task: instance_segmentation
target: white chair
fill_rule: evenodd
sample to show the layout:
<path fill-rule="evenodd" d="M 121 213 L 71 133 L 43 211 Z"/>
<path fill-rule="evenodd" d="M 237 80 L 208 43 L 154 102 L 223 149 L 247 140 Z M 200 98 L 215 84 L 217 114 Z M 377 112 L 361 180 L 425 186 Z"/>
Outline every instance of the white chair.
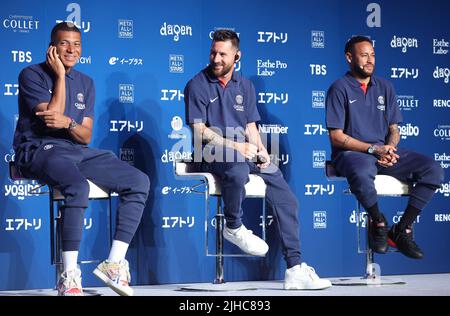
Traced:
<path fill-rule="evenodd" d="M 223 237 L 222 233 L 224 225 L 224 215 L 222 209 L 221 188 L 219 179 L 211 173 L 205 172 L 199 172 L 200 167 L 200 163 L 188 161 L 175 160 L 174 163 L 174 172 L 175 178 L 182 180 L 197 180 L 201 182 L 192 187 L 192 192 L 204 195 L 205 211 L 205 248 L 206 256 L 212 256 L 216 257 L 215 278 L 213 284 L 225 284 L 223 268 L 224 262 L 224 257 L 239 256 L 250 256 L 245 254 L 223 254 Z M 262 178 L 256 175 L 250 174 L 249 177 L 250 181 L 245 186 L 246 194 L 246 198 L 263 198 L 262 215 L 262 239 L 265 239 L 265 199 L 266 185 Z M 215 253 L 211 254 L 208 249 L 208 236 L 209 200 L 211 196 L 217 197 L 217 205 L 215 219 L 216 219 L 215 230 L 216 238 Z M 204 191 L 198 191 L 198 187 L 204 187 Z"/>
<path fill-rule="evenodd" d="M 61 255 L 62 257 L 62 246 L 60 218 L 60 207 L 62 206 L 65 199 L 59 190 L 44 183 L 43 182 L 39 188 L 47 185 L 49 189 L 48 193 L 47 191 L 42 194 L 49 193 L 50 224 L 50 242 L 51 264 L 56 266 L 57 279 L 61 271 L 62 265 Z M 109 243 L 111 246 L 112 240 L 112 228 L 111 205 L 111 196 L 115 195 L 107 189 L 101 187 L 88 180 L 90 188 L 89 195 L 89 200 L 108 200 L 107 217 L 108 218 L 107 225 L 108 225 Z M 34 179 L 25 178 L 15 166 L 14 162 L 10 162 L 9 167 L 10 179 L 13 181 L 30 181 Z M 101 260 L 84 260 L 78 262 L 82 264 L 98 262 Z M 57 205 L 57 213 L 55 217 L 55 202 Z"/>
<path fill-rule="evenodd" d="M 374 254 L 368 243 L 368 231 L 367 226 L 369 222 L 368 219 L 368 215 L 362 212 L 360 202 L 356 198 L 356 210 L 357 216 L 356 220 L 357 224 L 357 242 L 358 254 L 366 254 L 366 272 L 363 278 L 365 280 L 377 279 L 379 276 L 375 270 L 374 259 Z M 376 175 L 374 182 L 378 197 L 394 197 L 409 196 L 410 188 L 408 184 L 400 181 L 392 176 L 384 175 Z M 347 179 L 339 175 L 330 161 L 326 161 L 326 176 L 329 181 L 342 181 Z M 366 233 L 366 241 L 364 250 L 361 246 L 361 228 L 363 220 L 365 221 Z M 390 284 L 394 283 L 399 284 L 405 283 L 397 281 L 394 282 L 384 279 L 383 284 Z M 352 194 L 349 187 L 343 191 L 346 194 Z"/>

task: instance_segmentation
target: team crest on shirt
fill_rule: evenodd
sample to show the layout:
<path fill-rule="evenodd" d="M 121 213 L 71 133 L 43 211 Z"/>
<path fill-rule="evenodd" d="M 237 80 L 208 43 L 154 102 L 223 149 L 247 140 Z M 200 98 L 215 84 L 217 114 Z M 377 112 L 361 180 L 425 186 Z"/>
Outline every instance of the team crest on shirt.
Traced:
<path fill-rule="evenodd" d="M 84 96 L 82 93 L 78 93 L 77 96 L 77 101 L 79 101 L 75 103 L 75 107 L 80 110 L 84 110 L 85 109 Z"/>
<path fill-rule="evenodd" d="M 237 111 L 243 112 L 244 111 L 243 100 L 243 96 L 241 95 L 236 95 L 235 99 L 236 103 L 233 107 Z"/>
<path fill-rule="evenodd" d="M 385 103 L 384 96 L 379 96 L 377 100 L 378 102 L 377 109 L 379 109 L 381 111 L 385 111 Z"/>

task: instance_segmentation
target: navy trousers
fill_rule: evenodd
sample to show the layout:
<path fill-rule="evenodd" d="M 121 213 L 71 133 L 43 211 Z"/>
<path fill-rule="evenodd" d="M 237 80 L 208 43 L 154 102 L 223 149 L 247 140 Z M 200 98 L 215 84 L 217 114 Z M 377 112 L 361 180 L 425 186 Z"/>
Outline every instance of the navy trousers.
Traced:
<path fill-rule="evenodd" d="M 365 153 L 350 151 L 346 151 L 339 153 L 333 162 L 337 172 L 342 176 L 346 177 L 352 192 L 365 209 L 370 207 L 377 203 L 377 194 L 375 189 L 374 180 L 377 174 L 389 175 L 401 181 L 415 185 L 410 188 L 409 204 L 421 210 L 423 210 L 431 199 L 437 188 L 439 188 L 444 178 L 444 172 L 440 165 L 431 158 L 409 150 L 403 149 L 398 149 L 397 153 L 400 157 L 395 165 L 391 167 L 385 168 L 379 165 L 375 156 Z"/>
<path fill-rule="evenodd" d="M 127 163 L 120 160 L 110 151 L 95 149 L 65 141 L 59 141 L 40 146 L 36 151 L 27 169 L 21 169 L 25 176 L 33 177 L 59 189 L 65 197 L 65 202 L 62 211 L 62 251 L 78 251 L 82 235 L 84 212 L 88 205 L 89 185 L 86 179 L 90 180 L 94 183 L 119 193 L 120 200 L 117 211 L 117 219 L 114 239 L 125 242 L 130 243 L 136 231 L 142 215 L 148 195 L 150 183 L 147 175 Z"/>
<path fill-rule="evenodd" d="M 242 225 L 241 219 L 242 215 L 242 210 L 241 206 L 242 202 L 245 197 L 245 185 L 249 180 L 249 174 L 256 174 L 262 177 L 267 186 L 266 193 L 266 201 L 272 210 L 282 244 L 282 251 L 288 267 L 289 268 L 300 263 L 300 247 L 299 234 L 298 203 L 296 198 L 286 182 L 280 170 L 273 163 L 267 169 L 260 169 L 255 163 L 246 161 L 247 162 L 222 162 L 202 163 L 202 171 L 206 172 L 210 172 L 218 176 L 221 181 L 222 196 L 224 204 L 224 213 L 227 227 L 232 228 L 237 228 Z"/>

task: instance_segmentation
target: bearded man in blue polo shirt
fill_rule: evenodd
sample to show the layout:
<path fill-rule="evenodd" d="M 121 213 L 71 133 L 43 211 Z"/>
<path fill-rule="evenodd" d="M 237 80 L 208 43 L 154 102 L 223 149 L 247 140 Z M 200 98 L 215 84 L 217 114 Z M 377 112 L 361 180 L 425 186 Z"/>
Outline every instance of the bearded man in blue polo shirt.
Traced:
<path fill-rule="evenodd" d="M 194 145 L 203 143 L 205 146 L 199 150 L 195 149 L 195 160 L 202 160 L 202 171 L 214 173 L 220 178 L 226 224 L 223 233 L 225 239 L 236 245 L 245 252 L 257 256 L 264 256 L 268 250 L 268 245 L 244 226 L 241 220 L 242 214 L 241 204 L 245 195 L 245 185 L 249 180 L 249 174 L 256 174 L 263 178 L 267 186 L 266 193 L 266 200 L 272 209 L 280 235 L 284 256 L 287 266 L 284 285 L 284 289 L 323 289 L 331 286 L 330 281 L 319 278 L 313 269 L 300 260 L 299 226 L 298 219 L 298 202 L 279 170 L 270 160 L 269 155 L 262 141 L 255 123 L 260 117 L 256 107 L 256 96 L 253 84 L 234 70 L 236 62 L 240 59 L 239 38 L 234 31 L 217 29 L 214 33 L 210 53 L 210 64 L 189 81 L 185 89 L 186 120 L 193 130 L 194 138 Z M 199 151 L 202 157 L 197 157 Z M 259 155 L 259 162 L 255 159 Z"/>
<path fill-rule="evenodd" d="M 396 95 L 392 84 L 381 78 L 373 75 L 375 67 L 375 53 L 370 39 L 362 36 L 354 36 L 345 45 L 345 56 L 350 68 L 346 75 L 332 84 L 328 91 L 326 101 L 326 121 L 332 147 L 332 160 L 337 172 L 347 178 L 351 191 L 369 214 L 369 245 L 376 253 L 386 253 L 389 245 L 395 247 L 408 258 L 423 259 L 423 252 L 413 239 L 412 226 L 414 221 L 430 200 L 443 181 L 444 173 L 440 165 L 430 158 L 418 153 L 397 147 L 400 140 L 398 125 L 402 119 L 396 100 Z M 387 220 L 379 210 L 374 181 L 376 174 L 382 174 L 392 176 L 411 185 L 408 205 L 399 223 L 395 224 L 389 229 Z"/>
<path fill-rule="evenodd" d="M 64 269 L 57 284 L 58 296 L 82 296 L 81 272 L 77 265 L 77 259 L 83 228 L 84 212 L 88 205 L 89 188 L 88 179 L 99 185 L 119 193 L 120 201 L 117 211 L 116 230 L 108 259 L 99 264 L 93 273 L 120 295 L 132 295 L 133 291 L 129 285 L 130 279 L 129 267 L 125 255 L 140 221 L 148 194 L 150 182 L 147 175 L 119 159 L 111 152 L 87 147 L 91 140 L 94 118 L 94 107 L 95 91 L 92 79 L 84 74 L 73 69 L 81 55 L 81 34 L 79 29 L 71 22 L 61 22 L 52 29 L 51 42 L 47 51 L 46 62 L 27 67 L 19 74 L 19 118 L 14 136 L 15 164 L 25 177 L 38 179 L 61 191 L 65 198 L 65 202 L 61 212 L 62 236 L 62 258 Z"/>

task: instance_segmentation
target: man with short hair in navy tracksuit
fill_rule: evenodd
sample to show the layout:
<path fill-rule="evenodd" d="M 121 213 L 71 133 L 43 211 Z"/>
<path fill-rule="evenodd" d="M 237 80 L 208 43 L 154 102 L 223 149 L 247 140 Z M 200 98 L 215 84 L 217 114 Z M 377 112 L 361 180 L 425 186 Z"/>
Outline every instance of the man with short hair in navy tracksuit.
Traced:
<path fill-rule="evenodd" d="M 375 53 L 370 39 L 362 36 L 355 36 L 348 41 L 345 47 L 345 55 L 351 71 L 332 84 L 328 91 L 326 101 L 326 121 L 332 147 L 332 161 L 338 173 L 347 178 L 351 191 L 369 214 L 369 245 L 376 253 L 386 253 L 389 244 L 410 258 L 420 259 L 424 254 L 413 239 L 412 225 L 419 213 L 423 210 L 443 181 L 444 173 L 440 165 L 427 156 L 408 150 L 397 148 L 400 138 L 398 126 L 402 119 L 396 100 L 396 95 L 392 84 L 381 78 L 373 75 L 375 66 Z M 392 176 L 411 185 L 409 202 L 400 222 L 389 229 L 387 220 L 378 207 L 374 180 L 377 173 Z"/>
<path fill-rule="evenodd" d="M 244 226 L 241 221 L 242 213 L 241 204 L 245 196 L 245 185 L 249 180 L 249 174 L 256 174 L 263 178 L 267 186 L 266 198 L 273 211 L 282 242 L 283 254 L 287 264 L 284 289 L 322 289 L 332 286 L 328 280 L 320 279 L 311 267 L 300 261 L 300 254 L 298 212 L 298 202 L 278 168 L 270 162 L 270 158 L 262 142 L 255 122 L 260 119 L 256 106 L 255 90 L 251 82 L 234 71 L 235 63 L 240 59 L 239 38 L 235 32 L 228 30 L 218 30 L 214 33 L 210 53 L 210 64 L 189 81 L 185 89 L 186 119 L 194 131 L 194 145 L 205 144 L 204 148 L 195 148 L 194 156 L 197 161 L 202 159 L 202 170 L 216 175 L 220 178 L 226 224 L 223 232 L 224 238 L 240 247 L 244 252 L 263 257 L 268 250 L 268 245 Z M 260 163 L 249 161 L 260 155 Z M 197 152 L 203 152 L 202 158 L 197 156 Z"/>
<path fill-rule="evenodd" d="M 57 284 L 58 296 L 82 296 L 81 273 L 77 265 L 78 252 L 82 236 L 84 212 L 88 205 L 89 187 L 87 180 L 118 193 L 120 197 L 117 213 L 116 230 L 108 259 L 98 265 L 93 273 L 120 295 L 132 295 L 133 291 L 129 284 L 130 280 L 129 267 L 125 257 L 126 252 L 139 224 L 147 198 L 150 184 L 147 175 L 119 159 L 111 152 L 87 147 L 91 140 L 93 126 L 95 90 L 92 79 L 84 74 L 73 69 L 81 55 L 81 33 L 73 23 L 61 22 L 54 27 L 51 34 L 51 42 L 47 51 L 46 62 L 27 67 L 19 74 L 19 118 L 14 136 L 15 164 L 25 177 L 35 178 L 59 189 L 65 197 L 65 203 L 61 210 L 62 236 L 62 258 L 64 269 Z"/>

